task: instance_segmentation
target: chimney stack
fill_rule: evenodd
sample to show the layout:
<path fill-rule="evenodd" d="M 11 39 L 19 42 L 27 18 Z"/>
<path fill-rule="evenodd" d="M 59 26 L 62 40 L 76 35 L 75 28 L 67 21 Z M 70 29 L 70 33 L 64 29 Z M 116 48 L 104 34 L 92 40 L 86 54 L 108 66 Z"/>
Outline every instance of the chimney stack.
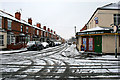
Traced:
<path fill-rule="evenodd" d="M 53 31 L 54 30 L 51 30 L 51 34 Z"/>
<path fill-rule="evenodd" d="M 21 13 L 20 12 L 16 12 L 15 14 L 15 18 L 19 20 L 21 20 Z"/>
<path fill-rule="evenodd" d="M 48 32 L 50 32 L 50 28 L 48 28 Z"/>
<path fill-rule="evenodd" d="M 46 30 L 46 26 L 43 26 L 43 29 Z"/>
<path fill-rule="evenodd" d="M 32 19 L 30 18 L 28 18 L 28 23 L 32 25 Z"/>
<path fill-rule="evenodd" d="M 37 23 L 37 27 L 41 28 L 41 24 L 39 23 Z"/>
<path fill-rule="evenodd" d="M 54 33 L 55 34 L 56 34 L 55 30 Z"/>

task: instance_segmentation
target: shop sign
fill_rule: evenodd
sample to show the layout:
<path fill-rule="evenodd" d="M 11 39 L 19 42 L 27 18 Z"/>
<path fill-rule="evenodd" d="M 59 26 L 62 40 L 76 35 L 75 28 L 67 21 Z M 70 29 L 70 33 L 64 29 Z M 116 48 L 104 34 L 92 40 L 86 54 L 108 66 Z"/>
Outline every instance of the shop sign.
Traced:
<path fill-rule="evenodd" d="M 105 33 L 103 31 L 101 32 L 92 32 L 82 33 L 78 33 L 78 35 L 82 35 L 89 34 L 100 34 Z"/>
<path fill-rule="evenodd" d="M 98 17 L 95 17 L 94 20 L 95 20 L 95 24 L 98 24 Z"/>

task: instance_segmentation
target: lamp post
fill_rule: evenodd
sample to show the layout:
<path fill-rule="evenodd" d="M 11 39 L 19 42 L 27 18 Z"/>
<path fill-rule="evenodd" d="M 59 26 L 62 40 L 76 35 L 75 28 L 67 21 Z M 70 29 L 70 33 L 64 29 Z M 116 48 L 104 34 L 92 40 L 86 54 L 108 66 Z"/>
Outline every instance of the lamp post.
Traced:
<path fill-rule="evenodd" d="M 75 37 L 76 35 L 76 26 L 74 27 L 75 29 Z"/>
<path fill-rule="evenodd" d="M 118 26 L 112 24 L 109 26 L 112 26 L 115 34 L 115 58 L 117 58 L 117 34 Z"/>
<path fill-rule="evenodd" d="M 117 58 L 117 26 L 114 25 L 114 29 L 115 37 L 115 58 Z"/>

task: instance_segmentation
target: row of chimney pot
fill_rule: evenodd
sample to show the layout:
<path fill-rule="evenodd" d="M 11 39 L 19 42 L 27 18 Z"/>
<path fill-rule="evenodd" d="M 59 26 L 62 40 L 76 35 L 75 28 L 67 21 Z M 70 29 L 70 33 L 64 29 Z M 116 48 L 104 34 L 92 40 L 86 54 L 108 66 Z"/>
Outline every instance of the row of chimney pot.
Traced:
<path fill-rule="evenodd" d="M 15 18 L 19 20 L 21 20 L 21 13 L 20 12 L 16 12 L 15 14 Z M 31 26 L 32 24 L 32 18 L 28 18 L 28 22 Z M 40 28 L 41 28 L 41 24 L 39 23 L 38 22 L 36 26 Z M 50 31 L 50 28 L 48 28 L 48 32 L 51 32 L 52 34 L 53 30 Z M 43 26 L 43 29 L 46 30 L 46 26 Z M 55 30 L 54 33 L 55 34 L 56 34 Z"/>

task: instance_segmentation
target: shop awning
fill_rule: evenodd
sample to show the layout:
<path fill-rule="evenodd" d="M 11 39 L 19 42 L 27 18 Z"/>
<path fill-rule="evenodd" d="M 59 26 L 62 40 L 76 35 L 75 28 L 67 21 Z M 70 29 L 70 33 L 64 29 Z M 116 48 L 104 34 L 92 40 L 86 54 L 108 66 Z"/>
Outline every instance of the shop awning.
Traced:
<path fill-rule="evenodd" d="M 96 27 L 82 31 L 76 33 L 76 36 L 81 36 L 94 35 L 101 35 L 112 34 L 110 33 L 114 34 L 114 32 L 112 27 L 98 27 L 100 26 Z"/>

